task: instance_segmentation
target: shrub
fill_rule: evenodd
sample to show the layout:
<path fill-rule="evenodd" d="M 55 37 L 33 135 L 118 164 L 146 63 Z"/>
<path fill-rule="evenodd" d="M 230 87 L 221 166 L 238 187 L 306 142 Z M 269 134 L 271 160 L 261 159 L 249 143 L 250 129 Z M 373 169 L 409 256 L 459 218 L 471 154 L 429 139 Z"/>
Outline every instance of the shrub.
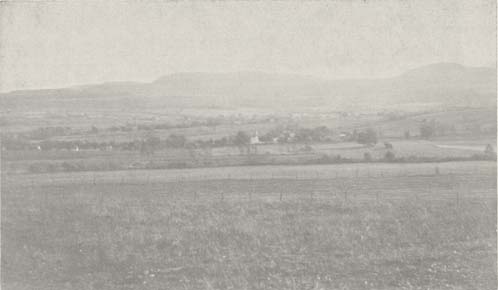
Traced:
<path fill-rule="evenodd" d="M 387 151 L 384 157 L 385 160 L 389 162 L 395 161 L 395 155 L 392 151 L 388 151 L 388 153 Z"/>
<path fill-rule="evenodd" d="M 420 136 L 424 139 L 429 139 L 434 136 L 436 129 L 436 125 L 434 121 L 430 121 L 432 122 L 425 122 L 421 125 L 420 130 Z"/>
<path fill-rule="evenodd" d="M 487 145 L 484 152 L 487 157 L 491 157 L 496 156 L 496 154 L 491 144 L 487 144 Z"/>
<path fill-rule="evenodd" d="M 374 129 L 370 128 L 369 127 L 366 131 L 358 133 L 357 142 L 361 144 L 365 144 L 369 145 L 372 144 L 376 144 L 378 140 L 376 131 Z"/>
<path fill-rule="evenodd" d="M 234 138 L 233 143 L 237 146 L 242 146 L 246 145 L 250 143 L 250 136 L 246 133 L 242 131 L 238 131 Z"/>
<path fill-rule="evenodd" d="M 28 171 L 31 173 L 39 173 L 46 172 L 47 170 L 46 166 L 42 163 L 34 163 L 29 166 Z"/>
<path fill-rule="evenodd" d="M 187 142 L 186 138 L 184 135 L 180 135 L 172 134 L 165 140 L 166 146 L 174 148 L 181 148 L 185 146 Z"/>

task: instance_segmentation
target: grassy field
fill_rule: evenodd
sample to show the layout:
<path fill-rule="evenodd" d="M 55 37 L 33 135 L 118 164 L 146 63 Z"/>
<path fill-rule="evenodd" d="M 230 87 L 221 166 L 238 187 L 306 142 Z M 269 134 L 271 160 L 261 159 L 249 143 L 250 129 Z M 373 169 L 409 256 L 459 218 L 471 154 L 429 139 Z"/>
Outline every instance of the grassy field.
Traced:
<path fill-rule="evenodd" d="M 370 147 L 355 143 L 316 143 L 306 150 L 304 144 L 266 144 L 257 146 L 257 152 L 249 155 L 240 153 L 239 148 L 233 146 L 208 149 L 177 149 L 159 150 L 150 155 L 144 155 L 134 151 L 114 151 L 84 150 L 77 152 L 60 150 L 56 151 L 8 151 L 2 152 L 2 156 L 6 170 L 16 172 L 31 172 L 77 171 L 120 170 L 134 168 L 167 168 L 231 166 L 273 164 L 297 164 L 320 163 L 324 155 L 333 160 L 339 156 L 343 159 L 358 161 L 364 161 L 364 154 L 368 153 L 374 161 L 383 160 L 387 150 L 381 141 L 376 146 Z M 405 158 L 412 161 L 427 159 L 434 161 L 446 159 L 472 158 L 477 154 L 483 154 L 487 144 L 492 144 L 496 149 L 496 141 L 488 138 L 476 140 L 436 140 L 432 141 L 416 140 L 398 140 L 390 141 L 394 148 L 388 151 L 393 152 L 396 158 Z M 340 159 L 334 163 L 341 163 Z M 64 167 L 64 163 L 70 165 Z"/>
<path fill-rule="evenodd" d="M 33 174 L 5 174 L 3 180 L 4 186 L 15 185 L 22 185 L 26 186 L 48 184 L 56 185 L 69 184 L 90 184 L 94 182 L 98 184 L 112 184 L 129 183 L 143 185 L 150 183 L 160 183 L 176 181 L 223 180 L 238 179 L 242 180 L 251 179 L 321 179 L 363 177 L 373 177 L 422 176 L 434 175 L 438 169 L 441 175 L 456 175 L 491 176 L 496 175 L 496 162 L 490 161 L 468 161 L 466 162 L 422 163 L 363 163 L 320 165 L 269 166 L 241 166 L 209 168 L 172 169 L 160 170 L 132 170 L 88 172 L 68 172 Z"/>
<path fill-rule="evenodd" d="M 203 169 L 72 173 L 2 176 L 2 289 L 496 289 L 496 162 L 463 162 L 459 163 L 314 166 L 279 166 Z"/>

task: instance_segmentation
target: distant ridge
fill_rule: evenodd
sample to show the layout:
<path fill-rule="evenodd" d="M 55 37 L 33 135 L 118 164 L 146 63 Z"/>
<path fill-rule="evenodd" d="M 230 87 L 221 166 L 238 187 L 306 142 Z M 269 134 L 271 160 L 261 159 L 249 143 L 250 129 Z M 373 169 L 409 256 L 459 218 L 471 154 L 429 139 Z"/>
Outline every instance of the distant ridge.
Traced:
<path fill-rule="evenodd" d="M 397 77 L 380 79 L 359 79 L 331 80 L 291 74 L 276 74 L 246 71 L 231 73 L 177 73 L 160 77 L 151 83 L 127 82 L 114 82 L 57 89 L 16 91 L 0 94 L 0 105 L 7 108 L 11 106 L 18 107 L 21 100 L 29 99 L 39 105 L 48 107 L 66 103 L 69 99 L 76 103 L 81 103 L 83 107 L 92 107 L 92 102 L 113 107 L 119 106 L 120 99 L 127 101 L 122 104 L 138 104 L 144 106 L 196 107 L 209 106 L 233 107 L 244 106 L 259 107 L 324 106 L 350 106 L 356 104 L 372 103 L 390 105 L 413 103 L 435 103 L 448 106 L 463 105 L 483 106 L 496 105 L 496 69 L 485 67 L 468 67 L 453 63 L 437 63 L 409 70 Z"/>

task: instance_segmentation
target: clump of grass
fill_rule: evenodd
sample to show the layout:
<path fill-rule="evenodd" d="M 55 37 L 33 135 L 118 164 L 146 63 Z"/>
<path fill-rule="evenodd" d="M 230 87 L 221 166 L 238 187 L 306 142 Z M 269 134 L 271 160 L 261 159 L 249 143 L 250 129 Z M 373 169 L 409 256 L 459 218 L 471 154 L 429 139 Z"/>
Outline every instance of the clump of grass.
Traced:
<path fill-rule="evenodd" d="M 120 199 L 109 199 L 98 206 L 72 201 L 32 205 L 13 211 L 2 212 L 2 272 L 4 289 L 65 289 L 381 289 L 496 289 L 496 208 L 493 203 L 464 201 L 458 203 L 447 201 L 407 201 L 368 203 L 343 202 L 339 199 L 307 201 L 302 200 L 266 201 L 226 201 L 195 202 L 184 200 L 174 201 L 159 197 L 150 199 L 128 197 Z"/>

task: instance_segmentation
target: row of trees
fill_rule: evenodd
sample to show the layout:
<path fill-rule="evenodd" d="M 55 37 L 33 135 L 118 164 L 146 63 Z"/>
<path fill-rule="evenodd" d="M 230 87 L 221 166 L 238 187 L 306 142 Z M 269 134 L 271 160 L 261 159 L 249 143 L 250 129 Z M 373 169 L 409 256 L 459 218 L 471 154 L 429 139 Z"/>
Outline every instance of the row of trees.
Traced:
<path fill-rule="evenodd" d="M 378 142 L 378 138 L 377 133 L 374 129 L 370 128 L 367 129 L 359 133 L 355 136 L 355 134 L 353 134 L 353 140 L 361 144 L 370 145 L 374 145 Z"/>
<path fill-rule="evenodd" d="M 70 128 L 64 127 L 50 127 L 32 131 L 28 137 L 22 135 L 13 137 L 8 135 L 3 137 L 2 147 L 8 150 L 71 150 L 76 148 L 84 150 L 123 150 L 138 151 L 149 154 L 157 150 L 169 148 L 204 148 L 236 146 L 240 149 L 241 153 L 245 151 L 250 152 L 251 136 L 243 131 L 238 131 L 236 134 L 215 139 L 203 140 L 189 140 L 182 134 L 172 134 L 163 140 L 150 131 L 146 137 L 138 140 L 119 142 L 102 142 L 78 140 L 74 141 L 46 140 L 36 142 L 30 141 L 33 136 L 41 137 L 67 133 Z M 337 134 L 331 129 L 325 126 L 321 126 L 313 128 L 299 128 L 277 127 L 260 136 L 258 142 L 267 143 L 294 144 L 298 143 L 305 144 L 323 142 L 336 142 L 340 140 L 352 142 L 356 142 L 370 146 L 378 144 L 379 132 L 371 127 L 360 131 L 354 130 L 350 133 L 341 133 L 341 139 L 337 139 Z M 420 138 L 429 139 L 437 135 L 439 126 L 436 121 L 423 121 L 420 127 Z M 410 131 L 404 131 L 405 138 L 411 138 Z M 97 132 L 98 128 L 92 127 L 90 131 Z"/>
<path fill-rule="evenodd" d="M 197 148 L 216 147 L 235 146 L 242 148 L 251 145 L 251 136 L 247 133 L 239 130 L 236 134 L 215 139 L 205 140 L 195 140 L 189 141 L 184 135 L 178 134 L 171 134 L 166 139 L 162 139 L 151 133 L 143 139 L 123 142 L 107 141 L 100 142 L 80 140 L 71 141 L 57 140 L 46 140 L 35 142 L 23 137 L 9 138 L 4 139 L 2 146 L 8 150 L 70 150 L 75 148 L 87 150 L 130 150 L 141 151 L 145 153 L 150 153 L 163 148 Z M 259 138 L 259 141 L 263 143 L 302 143 L 325 142 L 330 140 L 333 131 L 324 126 L 311 129 L 301 128 L 296 130 L 276 129 L 270 131 Z M 351 141 L 356 141 L 362 144 L 377 144 L 377 132 L 371 128 L 361 132 L 352 134 Z"/>
<path fill-rule="evenodd" d="M 171 148 L 202 148 L 232 146 L 247 146 L 250 142 L 250 137 L 246 132 L 239 131 L 237 134 L 230 136 L 214 140 L 197 140 L 189 141 L 184 135 L 178 134 L 170 134 L 167 138 L 163 139 L 153 134 L 150 134 L 144 138 L 137 140 L 120 142 L 112 141 L 104 141 L 100 142 L 83 140 L 66 141 L 62 140 L 45 140 L 37 142 L 31 141 L 25 138 L 4 138 L 2 141 L 2 147 L 8 150 L 99 150 L 118 150 L 139 151 L 147 154 L 152 153 L 157 150 Z"/>
<path fill-rule="evenodd" d="M 20 138 L 7 138 L 2 141 L 2 147 L 8 150 L 118 150 L 141 151 L 147 152 L 156 150 L 162 147 L 167 148 L 181 148 L 186 146 L 187 142 L 186 138 L 182 135 L 176 135 L 174 134 L 163 140 L 157 137 L 152 136 L 139 140 L 120 142 L 110 141 L 108 142 L 104 141 L 100 142 L 81 140 L 70 141 L 58 140 L 45 140 L 38 142 L 32 142 L 28 140 Z"/>

